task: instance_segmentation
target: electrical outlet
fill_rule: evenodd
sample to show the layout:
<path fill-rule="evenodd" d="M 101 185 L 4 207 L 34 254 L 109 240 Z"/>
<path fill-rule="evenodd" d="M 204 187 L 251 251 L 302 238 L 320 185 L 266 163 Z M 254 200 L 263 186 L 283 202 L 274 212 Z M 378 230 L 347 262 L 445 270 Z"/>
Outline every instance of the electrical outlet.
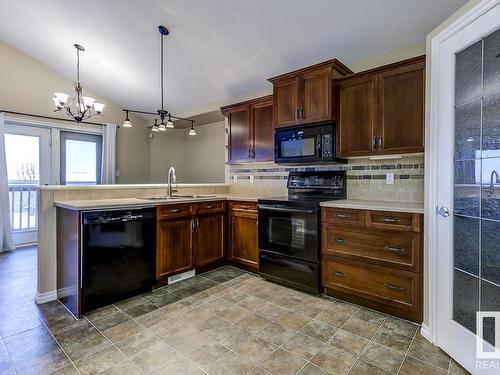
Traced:
<path fill-rule="evenodd" d="M 394 184 L 394 173 L 387 173 L 386 176 L 386 184 L 390 184 L 390 185 Z"/>
<path fill-rule="evenodd" d="M 237 181 L 237 175 L 233 175 L 233 182 L 236 183 Z"/>
<path fill-rule="evenodd" d="M 254 182 L 254 176 L 252 175 L 250 175 L 250 183 L 253 184 Z"/>

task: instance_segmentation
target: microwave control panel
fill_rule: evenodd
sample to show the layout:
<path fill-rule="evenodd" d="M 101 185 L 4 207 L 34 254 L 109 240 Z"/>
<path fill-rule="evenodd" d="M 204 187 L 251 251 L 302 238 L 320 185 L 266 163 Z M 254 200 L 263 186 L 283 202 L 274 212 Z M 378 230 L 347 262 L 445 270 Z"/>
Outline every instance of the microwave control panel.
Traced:
<path fill-rule="evenodd" d="M 322 160 L 325 161 L 332 160 L 333 158 L 333 145 L 332 134 L 330 133 L 324 133 L 322 137 Z"/>

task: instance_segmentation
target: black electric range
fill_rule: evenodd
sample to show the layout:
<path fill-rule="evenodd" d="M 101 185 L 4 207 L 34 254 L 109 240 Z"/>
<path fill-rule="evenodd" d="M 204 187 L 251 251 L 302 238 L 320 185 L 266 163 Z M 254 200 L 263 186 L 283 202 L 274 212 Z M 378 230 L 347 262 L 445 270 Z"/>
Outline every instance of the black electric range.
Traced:
<path fill-rule="evenodd" d="M 312 171 L 310 172 L 290 172 L 287 183 L 288 196 L 259 200 L 258 211 L 259 239 L 259 272 L 264 278 L 296 288 L 316 294 L 320 293 L 320 251 L 321 247 L 320 220 L 320 203 L 324 201 L 342 199 L 346 199 L 346 171 Z"/>

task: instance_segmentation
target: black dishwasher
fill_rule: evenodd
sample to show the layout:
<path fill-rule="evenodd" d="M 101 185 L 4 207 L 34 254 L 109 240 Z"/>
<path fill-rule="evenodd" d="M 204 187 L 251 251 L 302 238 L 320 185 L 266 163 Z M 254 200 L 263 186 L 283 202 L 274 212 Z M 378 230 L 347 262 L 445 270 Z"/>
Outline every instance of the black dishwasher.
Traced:
<path fill-rule="evenodd" d="M 152 289 L 155 279 L 156 227 L 156 213 L 155 208 L 142 208 L 144 209 L 122 210 L 94 211 L 82 213 L 82 264 L 81 275 L 82 297 L 82 313 L 101 307 Z"/>

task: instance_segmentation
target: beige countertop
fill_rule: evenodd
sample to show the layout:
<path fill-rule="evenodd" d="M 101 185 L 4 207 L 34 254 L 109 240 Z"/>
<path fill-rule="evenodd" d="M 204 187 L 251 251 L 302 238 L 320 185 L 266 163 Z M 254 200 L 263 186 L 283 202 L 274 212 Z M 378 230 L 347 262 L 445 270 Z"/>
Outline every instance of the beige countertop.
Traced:
<path fill-rule="evenodd" d="M 142 198 L 116 198 L 108 199 L 78 200 L 55 201 L 54 206 L 78 211 L 85 210 L 111 209 L 120 208 L 128 208 L 151 207 L 161 205 L 169 204 L 188 203 L 209 201 L 226 200 L 256 202 L 261 198 L 257 197 L 228 195 L 206 195 L 200 194 L 194 198 L 190 197 L 171 199 L 154 199 L 154 200 Z"/>
<path fill-rule="evenodd" d="M 355 200 L 350 199 L 344 199 L 346 200 L 327 201 L 321 203 L 321 207 L 345 208 L 356 209 L 397 212 L 405 212 L 423 214 L 424 212 L 424 206 L 423 202 L 406 202 L 384 201 Z"/>

